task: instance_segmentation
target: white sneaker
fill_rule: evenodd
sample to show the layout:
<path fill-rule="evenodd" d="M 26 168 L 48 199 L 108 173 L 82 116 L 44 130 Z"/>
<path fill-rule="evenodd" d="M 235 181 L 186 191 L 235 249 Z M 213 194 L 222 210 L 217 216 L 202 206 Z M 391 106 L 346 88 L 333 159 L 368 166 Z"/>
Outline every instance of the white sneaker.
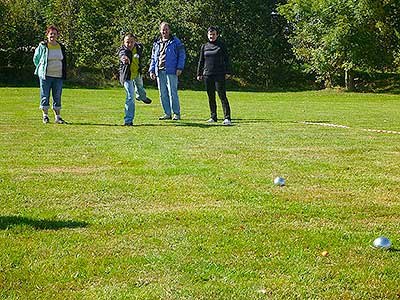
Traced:
<path fill-rule="evenodd" d="M 212 118 L 211 118 L 205 122 L 209 123 L 216 123 L 216 121 Z"/>
<path fill-rule="evenodd" d="M 224 125 L 231 125 L 231 121 L 228 119 L 223 119 L 225 120 L 221 123 Z"/>

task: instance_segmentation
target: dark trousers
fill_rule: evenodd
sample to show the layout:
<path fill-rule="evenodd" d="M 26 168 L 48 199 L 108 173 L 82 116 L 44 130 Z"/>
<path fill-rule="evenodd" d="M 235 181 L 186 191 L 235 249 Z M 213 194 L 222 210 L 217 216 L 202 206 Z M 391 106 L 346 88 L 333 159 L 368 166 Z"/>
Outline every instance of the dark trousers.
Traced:
<path fill-rule="evenodd" d="M 215 92 L 217 91 L 219 97 L 221 101 L 225 119 L 231 120 L 231 116 L 230 107 L 226 94 L 225 77 L 224 75 L 218 75 L 214 76 L 212 75 L 210 76 L 204 76 L 204 79 L 206 87 L 208 97 L 209 101 L 209 105 L 211 114 L 211 118 L 217 121 L 217 114 L 216 97 Z"/>

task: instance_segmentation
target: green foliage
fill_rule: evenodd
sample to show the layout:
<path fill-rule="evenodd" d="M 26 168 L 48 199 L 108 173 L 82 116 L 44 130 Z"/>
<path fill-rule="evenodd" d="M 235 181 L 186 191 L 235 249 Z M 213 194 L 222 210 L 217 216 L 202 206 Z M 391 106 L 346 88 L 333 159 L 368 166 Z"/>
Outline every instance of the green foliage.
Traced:
<path fill-rule="evenodd" d="M 270 15 L 275 9 L 275 4 L 259 0 L 255 1 L 199 1 L 159 0 L 147 1 L 143 0 L 133 1 L 90 0 L 86 1 L 78 0 L 65 1 L 61 0 L 43 0 L 8 2 L 3 1 L 5 10 L 10 12 L 5 19 L 12 21 L 6 29 L 10 42 L 17 42 L 16 30 L 25 34 L 21 40 L 30 47 L 35 47 L 44 36 L 44 29 L 52 23 L 59 28 L 62 39 L 68 49 L 70 68 L 92 68 L 110 79 L 118 64 L 114 53 L 121 42 L 121 36 L 128 31 L 133 32 L 144 45 L 145 63 L 149 62 L 152 43 L 159 33 L 159 25 L 161 21 L 169 22 L 174 33 L 184 42 L 187 52 L 187 66 L 183 79 L 194 81 L 200 45 L 206 41 L 206 29 L 213 24 L 222 29 L 222 35 L 229 47 L 235 76 L 249 82 L 260 84 L 275 82 L 279 85 L 293 60 L 282 29 L 286 23 L 283 18 Z M 11 59 L 13 67 L 29 63 Z M 8 51 L 17 52 L 15 43 L 8 46 Z M 17 10 L 18 4 L 27 7 L 26 11 Z M 32 56 L 31 52 L 25 50 L 27 56 Z M 26 26 L 35 29 L 28 31 Z M 16 27 L 17 22 L 21 28 Z"/>
<path fill-rule="evenodd" d="M 290 21 L 293 29 L 289 39 L 293 46 L 293 50 L 297 57 L 307 63 L 307 71 L 316 73 L 320 79 L 329 83 L 335 74 L 344 70 L 350 70 L 381 71 L 392 70 L 396 68 L 395 58 L 399 43 L 399 39 L 396 35 L 394 20 L 398 14 L 393 9 L 398 6 L 397 2 L 390 0 L 386 1 L 374 0 L 351 1 L 337 0 L 324 1 L 320 0 L 289 0 L 287 4 L 280 6 L 279 12 Z"/>
<path fill-rule="evenodd" d="M 44 37 L 44 30 L 52 23 L 60 29 L 61 39 L 67 46 L 70 69 L 89 69 L 107 79 L 114 78 L 118 67 L 116 49 L 120 46 L 122 34 L 132 31 L 144 45 L 144 64 L 148 65 L 153 41 L 159 34 L 160 21 L 169 21 L 173 32 L 184 42 L 187 52 L 186 69 L 181 80 L 188 82 L 194 81 L 200 45 L 206 41 L 206 28 L 212 25 L 219 26 L 231 57 L 235 80 L 240 83 L 267 86 L 287 86 L 294 77 L 298 82 L 305 79 L 297 74 L 303 68 L 310 74 L 316 74 L 321 81 L 329 82 L 345 71 L 357 70 L 362 72 L 395 71 L 400 67 L 400 8 L 397 0 L 326 0 L 278 0 L 274 1 L 256 0 L 233 1 L 219 0 L 148 0 L 129 1 L 125 0 L 18 0 L 14 1 L 0 0 L 0 15 L 3 21 L 0 31 L 0 66 L 21 69 L 32 65 L 31 60 L 33 49 Z"/>

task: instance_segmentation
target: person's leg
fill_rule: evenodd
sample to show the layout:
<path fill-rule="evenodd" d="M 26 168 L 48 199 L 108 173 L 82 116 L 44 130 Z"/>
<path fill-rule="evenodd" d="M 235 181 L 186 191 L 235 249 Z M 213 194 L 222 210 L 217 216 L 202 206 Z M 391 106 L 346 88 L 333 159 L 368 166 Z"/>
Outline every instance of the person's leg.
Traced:
<path fill-rule="evenodd" d="M 49 82 L 45 79 L 41 79 L 39 80 L 40 84 L 40 109 L 42 110 L 43 114 L 43 123 L 49 123 L 48 111 L 50 107 L 50 87 Z"/>
<path fill-rule="evenodd" d="M 146 92 L 144 88 L 142 76 L 140 75 L 139 75 L 133 79 L 133 81 L 135 88 L 135 92 L 136 100 L 139 100 L 144 102 L 145 103 L 151 103 L 151 99 L 147 98 Z"/>
<path fill-rule="evenodd" d="M 223 77 L 216 79 L 216 87 L 218 95 L 221 101 L 224 114 L 224 119 L 231 120 L 231 114 L 229 102 L 226 95 L 226 89 L 225 80 Z"/>
<path fill-rule="evenodd" d="M 125 107 L 124 124 L 126 125 L 130 125 L 133 123 L 135 112 L 134 91 L 135 93 L 134 88 L 133 82 L 132 80 L 128 80 L 124 82 L 124 87 L 126 94 Z"/>
<path fill-rule="evenodd" d="M 169 97 L 173 112 L 178 118 L 179 120 L 180 114 L 180 105 L 178 93 L 178 76 L 175 74 L 168 74 L 167 77 L 167 86 L 169 94 Z"/>
<path fill-rule="evenodd" d="M 62 91 L 63 81 L 61 78 L 52 78 L 51 91 L 52 89 L 53 106 L 52 106 L 55 116 L 55 122 L 60 124 L 64 124 L 64 120 L 61 118 L 60 113 L 62 107 L 61 102 Z"/>
<path fill-rule="evenodd" d="M 160 71 L 159 70 L 157 79 L 158 87 L 160 95 L 160 101 L 164 112 L 164 116 L 160 118 L 166 117 L 165 118 L 171 118 L 171 108 L 170 99 L 167 86 L 167 75 L 165 71 Z"/>
<path fill-rule="evenodd" d="M 205 76 L 204 79 L 207 93 L 209 102 L 209 106 L 211 115 L 211 119 L 213 119 L 216 123 L 217 119 L 217 110 L 215 94 L 216 87 L 214 78 L 210 76 Z"/>

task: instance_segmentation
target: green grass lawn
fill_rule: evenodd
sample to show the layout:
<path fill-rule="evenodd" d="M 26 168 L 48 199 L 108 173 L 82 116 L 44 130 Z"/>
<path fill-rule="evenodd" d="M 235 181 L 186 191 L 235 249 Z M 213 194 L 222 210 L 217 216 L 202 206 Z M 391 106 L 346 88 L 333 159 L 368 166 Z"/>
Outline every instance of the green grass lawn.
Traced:
<path fill-rule="evenodd" d="M 123 127 L 124 90 L 120 89 L 95 90 L 83 89 L 63 89 L 63 116 L 68 125 L 42 124 L 38 101 L 39 88 L 0 88 L 0 299 L 319 299 L 399 299 L 400 257 L 400 121 L 400 96 L 385 94 L 358 94 L 329 91 L 274 93 L 228 92 L 232 110 L 233 126 L 207 125 L 204 121 L 210 116 L 205 92 L 181 90 L 182 121 L 158 121 L 161 112 L 157 90 L 148 89 L 149 96 L 155 100 L 150 106 L 137 102 L 135 127 Z M 379 236 L 387 236 L 394 243 L 391 251 L 372 249 L 372 241 Z M 285 177 L 287 185 L 283 187 L 273 186 L 275 176 Z M 322 126 L 303 122 L 343 125 L 350 128 Z M 320 254 L 323 250 L 330 252 L 326 258 Z"/>

